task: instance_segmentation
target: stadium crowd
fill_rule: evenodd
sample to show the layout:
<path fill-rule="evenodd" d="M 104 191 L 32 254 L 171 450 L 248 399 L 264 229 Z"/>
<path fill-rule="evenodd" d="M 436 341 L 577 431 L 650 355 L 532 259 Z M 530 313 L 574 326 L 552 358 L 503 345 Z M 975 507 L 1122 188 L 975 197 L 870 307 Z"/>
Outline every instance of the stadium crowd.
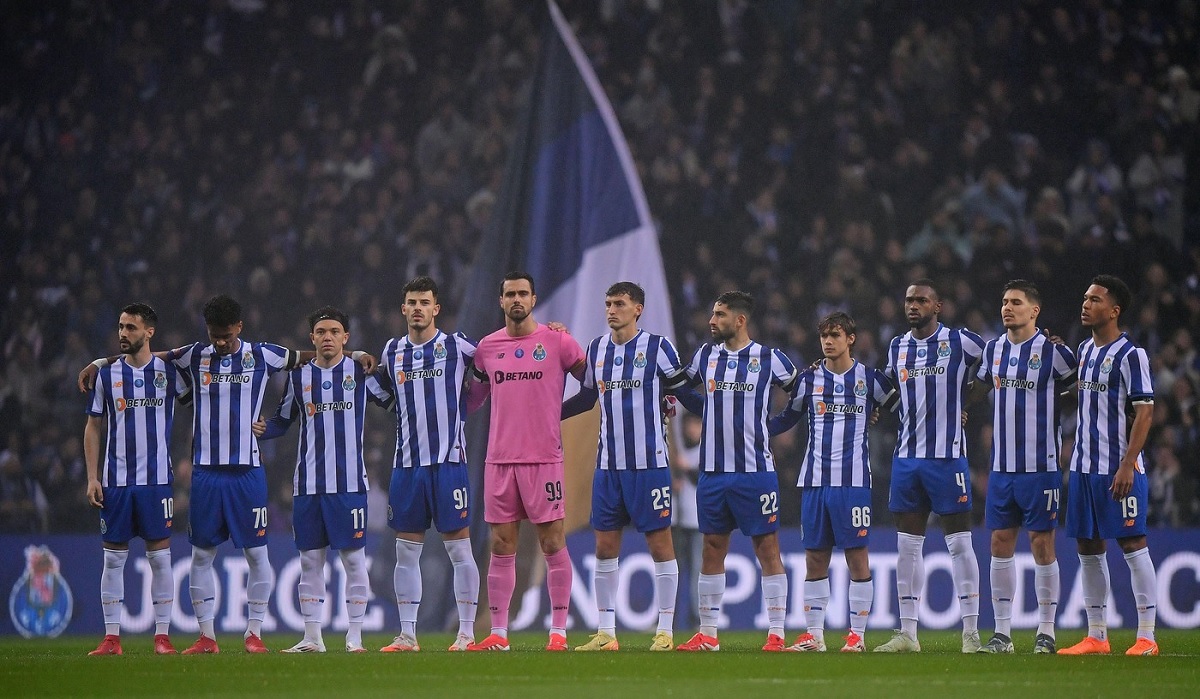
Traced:
<path fill-rule="evenodd" d="M 1090 277 L 1104 270 L 1127 279 L 1137 295 L 1127 329 L 1152 357 L 1156 391 L 1154 427 L 1147 448 L 1155 525 L 1200 525 L 1200 130 L 1200 14 L 1197 1 L 1038 0 L 950 3 L 705 0 L 562 1 L 625 129 L 660 231 L 679 348 L 686 352 L 707 339 L 707 316 L 717 293 L 740 287 L 759 299 L 754 337 L 805 364 L 818 356 L 815 321 L 833 309 L 848 310 L 858 321 L 857 358 L 878 366 L 889 338 L 907 331 L 899 303 L 908 280 L 928 276 L 942 289 L 944 321 L 996 337 L 1002 284 L 1018 276 L 1038 283 L 1046 301 L 1041 323 L 1073 345 L 1082 339 L 1077 307 Z M 442 327 L 454 329 L 455 300 L 500 190 L 510 132 L 525 98 L 539 39 L 533 2 L 233 1 L 201 2 L 31 2 L 0 10 L 5 64 L 0 90 L 0 532 L 92 531 L 96 517 L 84 498 L 83 404 L 73 377 L 92 358 L 113 353 L 118 308 L 133 300 L 149 300 L 163 320 L 153 347 L 161 350 L 205 337 L 199 308 L 215 292 L 234 294 L 247 309 L 246 338 L 307 347 L 306 311 L 331 303 L 352 313 L 352 345 L 374 352 L 404 327 L 396 296 L 405 279 L 428 273 L 443 285 Z M 990 408 L 979 405 L 969 418 L 976 501 L 982 509 L 988 466 Z M 803 433 L 776 439 L 785 515 L 797 519 L 795 479 Z M 277 508 L 290 507 L 292 439 L 264 445 Z M 394 429 L 380 413 L 366 429 L 374 484 L 386 483 Z M 894 429 L 873 431 L 877 499 L 884 504 Z M 176 423 L 177 514 L 186 511 L 188 419 Z"/>

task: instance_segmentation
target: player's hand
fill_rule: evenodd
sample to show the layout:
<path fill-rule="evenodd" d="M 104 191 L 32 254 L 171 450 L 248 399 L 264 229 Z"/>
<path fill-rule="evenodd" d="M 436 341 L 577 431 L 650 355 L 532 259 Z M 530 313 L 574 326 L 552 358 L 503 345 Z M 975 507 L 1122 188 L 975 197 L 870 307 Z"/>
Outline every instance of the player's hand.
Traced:
<path fill-rule="evenodd" d="M 872 426 L 876 425 L 880 417 L 881 412 L 879 407 L 875 407 L 871 413 L 869 417 L 869 425 Z"/>
<path fill-rule="evenodd" d="M 264 419 L 260 416 L 252 425 L 252 432 L 257 437 L 261 437 L 265 433 L 267 425 Z"/>
<path fill-rule="evenodd" d="M 78 374 L 77 383 L 78 388 L 81 393 L 86 393 L 92 389 L 95 383 L 95 380 L 99 370 L 94 364 L 89 364 Z"/>
<path fill-rule="evenodd" d="M 567 327 L 562 323 L 555 321 L 551 321 L 546 323 L 547 327 L 553 331 L 557 332 L 570 333 Z"/>
<path fill-rule="evenodd" d="M 367 374 L 373 374 L 378 365 L 377 359 L 369 353 L 364 352 L 357 360 Z"/>
<path fill-rule="evenodd" d="M 677 416 L 677 398 L 672 395 L 664 395 L 662 399 L 662 411 L 664 419 L 671 419 Z"/>
<path fill-rule="evenodd" d="M 964 428 L 967 425 L 968 417 L 968 412 L 964 410 L 961 414 L 961 423 Z"/>
<path fill-rule="evenodd" d="M 1050 333 L 1052 332 L 1048 329 L 1043 329 L 1043 333 L 1053 344 L 1058 345 L 1064 345 L 1065 341 L 1060 336 Z"/>
<path fill-rule="evenodd" d="M 87 486 L 87 498 L 89 503 L 94 507 L 99 508 L 103 507 L 103 490 L 99 481 L 95 479 L 89 479 Z"/>
<path fill-rule="evenodd" d="M 1128 496 L 1132 490 L 1135 470 L 1133 461 L 1124 460 L 1121 463 L 1113 479 L 1110 489 L 1114 500 L 1121 500 Z"/>

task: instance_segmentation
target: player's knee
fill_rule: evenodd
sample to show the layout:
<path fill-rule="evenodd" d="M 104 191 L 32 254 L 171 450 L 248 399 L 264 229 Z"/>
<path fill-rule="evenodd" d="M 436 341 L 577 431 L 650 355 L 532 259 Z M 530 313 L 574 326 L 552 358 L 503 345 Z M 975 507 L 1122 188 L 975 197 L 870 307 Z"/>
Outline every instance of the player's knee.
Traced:
<path fill-rule="evenodd" d="M 1147 541 L 1145 536 L 1137 536 L 1118 539 L 1117 542 L 1123 553 L 1128 554 L 1138 551 L 1147 547 Z"/>

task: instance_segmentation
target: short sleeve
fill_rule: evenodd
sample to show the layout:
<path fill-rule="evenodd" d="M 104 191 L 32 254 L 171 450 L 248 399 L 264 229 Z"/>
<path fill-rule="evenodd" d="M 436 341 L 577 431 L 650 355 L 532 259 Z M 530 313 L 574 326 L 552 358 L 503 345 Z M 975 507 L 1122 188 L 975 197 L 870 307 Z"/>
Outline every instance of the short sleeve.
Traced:
<path fill-rule="evenodd" d="M 565 372 L 570 371 L 584 360 L 584 353 L 578 342 L 569 333 L 563 332 L 560 338 L 560 357 L 562 364 L 562 370 Z"/>
<path fill-rule="evenodd" d="M 1152 402 L 1154 394 L 1149 361 L 1144 349 L 1137 347 L 1126 354 L 1122 377 L 1128 388 L 1128 396 L 1132 401 L 1141 403 Z"/>
<path fill-rule="evenodd" d="M 963 329 L 960 332 L 961 344 L 964 354 L 969 357 L 971 362 L 977 361 L 983 356 L 985 343 L 979 335 L 969 330 Z"/>
<path fill-rule="evenodd" d="M 787 387 L 797 376 L 797 371 L 794 365 L 788 357 L 781 351 L 777 349 L 771 349 L 773 359 L 772 364 L 772 379 L 775 384 Z"/>

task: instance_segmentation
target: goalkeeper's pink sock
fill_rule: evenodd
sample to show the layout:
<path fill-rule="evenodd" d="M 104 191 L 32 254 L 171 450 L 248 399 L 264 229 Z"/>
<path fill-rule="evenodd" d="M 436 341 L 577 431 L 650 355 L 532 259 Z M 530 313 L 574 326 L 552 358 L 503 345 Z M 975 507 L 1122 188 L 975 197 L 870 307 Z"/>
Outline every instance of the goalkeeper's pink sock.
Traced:
<path fill-rule="evenodd" d="M 487 578 L 489 607 L 491 616 L 492 633 L 507 637 L 509 618 L 509 609 L 516 582 L 515 555 L 500 555 L 492 553 Z"/>
<path fill-rule="evenodd" d="M 550 632 L 564 634 L 568 615 L 573 573 L 568 551 L 565 547 L 554 553 L 546 555 L 548 591 L 552 608 Z"/>

